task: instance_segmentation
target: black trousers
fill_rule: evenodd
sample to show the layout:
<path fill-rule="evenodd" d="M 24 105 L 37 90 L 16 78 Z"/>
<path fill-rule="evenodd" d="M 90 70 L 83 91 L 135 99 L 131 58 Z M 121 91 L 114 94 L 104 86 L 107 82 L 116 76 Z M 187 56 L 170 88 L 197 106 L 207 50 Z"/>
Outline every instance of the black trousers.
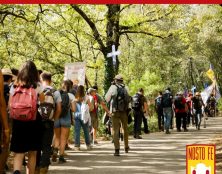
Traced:
<path fill-rule="evenodd" d="M 148 119 L 144 116 L 144 112 L 143 114 L 143 118 L 142 116 L 144 128 L 143 131 L 144 129 L 144 133 L 148 133 L 149 132 L 148 125 Z"/>
<path fill-rule="evenodd" d="M 37 155 L 36 166 L 39 167 L 48 167 L 50 164 L 50 159 L 52 150 L 51 147 L 52 142 L 53 138 L 54 130 L 54 122 L 52 121 L 42 121 L 42 138 L 40 144 L 41 142 L 41 150 L 37 151 Z"/>
<path fill-rule="evenodd" d="M 157 111 L 158 119 L 158 127 L 160 131 L 163 127 L 164 129 L 164 122 L 163 109 L 159 108 Z"/>
<path fill-rule="evenodd" d="M 177 130 L 181 130 L 181 123 L 183 119 L 183 126 L 184 130 L 188 128 L 186 127 L 187 123 L 187 119 L 186 121 L 187 115 L 187 113 L 185 112 L 181 112 L 183 113 L 176 113 L 176 124 Z"/>
<path fill-rule="evenodd" d="M 143 115 L 143 112 L 139 110 L 134 110 L 134 135 L 136 136 L 141 134 L 141 127 Z"/>

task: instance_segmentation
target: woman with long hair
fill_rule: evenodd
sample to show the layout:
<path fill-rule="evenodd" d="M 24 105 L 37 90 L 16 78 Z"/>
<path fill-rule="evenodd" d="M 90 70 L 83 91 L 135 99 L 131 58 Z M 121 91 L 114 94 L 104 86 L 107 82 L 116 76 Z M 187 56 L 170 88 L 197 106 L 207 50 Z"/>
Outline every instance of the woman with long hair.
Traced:
<path fill-rule="evenodd" d="M 80 85 L 77 90 L 75 97 L 76 97 L 75 106 L 75 111 L 74 115 L 75 125 L 75 145 L 76 150 L 80 150 L 80 130 L 82 126 L 84 134 L 85 139 L 86 147 L 87 145 L 87 150 L 90 150 L 91 148 L 91 146 L 89 134 L 89 125 L 91 121 L 89 121 L 85 123 L 84 122 L 81 117 L 82 117 L 81 107 L 83 104 L 83 103 L 88 105 L 89 109 L 89 111 L 93 110 L 93 106 L 91 104 L 89 100 L 89 98 L 85 93 L 85 91 L 84 86 Z"/>
<path fill-rule="evenodd" d="M 71 125 L 71 121 L 72 115 L 71 115 L 74 110 L 74 100 L 75 98 L 73 94 L 69 93 L 72 87 L 69 81 L 70 80 L 65 80 L 62 85 L 62 89 L 60 91 L 61 96 L 62 100 L 62 111 L 60 116 L 61 117 L 54 121 L 54 137 L 55 135 L 54 144 L 54 149 L 52 159 L 54 162 L 57 160 L 57 154 L 59 150 L 59 163 L 63 163 L 67 161 L 64 158 L 64 153 L 68 137 Z M 67 110 L 66 112 L 64 111 Z M 68 99 L 68 103 L 67 101 Z"/>
<path fill-rule="evenodd" d="M 27 166 L 26 171 L 27 174 L 34 174 L 35 170 L 36 160 L 36 156 L 37 150 L 41 149 L 40 148 L 41 130 L 41 117 L 36 111 L 36 119 L 28 121 L 24 121 L 15 119 L 13 119 L 12 132 L 11 144 L 10 149 L 14 154 L 14 163 L 13 161 L 14 174 L 20 174 L 22 169 L 23 160 L 26 152 L 28 152 L 28 162 Z M 11 87 L 10 93 L 9 104 L 9 109 L 12 110 L 11 106 L 11 101 L 14 94 L 17 88 L 26 89 L 34 88 L 36 96 L 35 97 L 37 101 L 36 102 L 36 103 L 45 101 L 44 100 L 44 98 L 43 89 L 39 82 L 39 75 L 35 64 L 31 61 L 27 61 L 22 67 L 19 72 L 18 75 L 17 79 L 14 84 L 15 85 Z"/>

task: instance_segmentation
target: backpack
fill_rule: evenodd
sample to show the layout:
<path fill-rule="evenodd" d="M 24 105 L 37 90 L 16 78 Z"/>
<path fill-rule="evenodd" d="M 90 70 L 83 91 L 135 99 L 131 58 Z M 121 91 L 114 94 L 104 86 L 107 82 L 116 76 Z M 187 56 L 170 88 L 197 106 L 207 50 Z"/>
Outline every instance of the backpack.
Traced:
<path fill-rule="evenodd" d="M 52 120 L 54 115 L 55 106 L 54 95 L 55 90 L 48 88 L 47 88 L 42 92 L 44 92 L 45 98 L 44 102 L 40 104 L 39 108 L 38 109 L 39 112 L 42 117 L 43 121 L 50 120 Z"/>
<path fill-rule="evenodd" d="M 16 87 L 13 96 L 11 97 L 10 104 L 10 115 L 12 119 L 23 121 L 31 121 L 36 120 L 37 108 L 37 94 L 34 88 L 31 87 L 29 88 Z"/>
<path fill-rule="evenodd" d="M 99 96 L 95 95 L 93 97 L 94 103 L 93 101 L 94 109 L 90 112 L 97 113 L 98 107 L 98 97 Z"/>
<path fill-rule="evenodd" d="M 140 110 L 142 107 L 142 95 L 141 95 L 137 93 L 132 97 L 132 108 L 136 110 Z"/>
<path fill-rule="evenodd" d="M 113 96 L 112 107 L 113 105 L 113 109 L 114 113 L 116 111 L 127 111 L 129 103 L 129 97 L 127 92 L 124 86 L 120 86 L 116 85 L 117 89 L 117 95 L 115 96 Z"/>
<path fill-rule="evenodd" d="M 60 117 L 65 117 L 68 113 L 70 110 L 70 101 L 68 93 L 62 90 L 60 90 L 60 93 L 62 101 L 61 104 L 62 108 L 61 112 Z"/>
<path fill-rule="evenodd" d="M 202 102 L 201 98 L 197 97 L 194 97 L 193 100 L 193 105 L 194 109 L 197 109 L 195 110 L 200 109 L 202 108 Z"/>
<path fill-rule="evenodd" d="M 164 93 L 163 96 L 162 101 L 163 107 L 172 107 L 172 97 L 171 93 Z"/>
<path fill-rule="evenodd" d="M 184 109 L 185 108 L 185 104 L 182 102 L 182 98 L 183 97 L 180 96 L 176 97 L 174 102 L 175 108 L 181 110 L 179 109 Z"/>
<path fill-rule="evenodd" d="M 80 116 L 76 117 L 82 120 L 84 124 L 89 123 L 90 126 L 91 124 L 91 118 L 89 110 L 89 108 L 88 103 L 87 105 L 84 101 L 82 102 L 77 102 L 76 105 L 77 110 L 75 111 L 80 113 Z M 78 113 L 77 115 L 79 115 Z"/>
<path fill-rule="evenodd" d="M 156 103 L 156 107 L 158 108 L 162 108 L 162 97 L 157 97 L 155 101 Z"/>

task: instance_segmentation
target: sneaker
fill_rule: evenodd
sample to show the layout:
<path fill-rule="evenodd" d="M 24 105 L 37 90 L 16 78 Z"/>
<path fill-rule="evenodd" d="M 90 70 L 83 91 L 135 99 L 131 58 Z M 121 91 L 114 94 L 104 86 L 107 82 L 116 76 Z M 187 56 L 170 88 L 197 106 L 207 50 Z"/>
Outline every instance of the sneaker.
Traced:
<path fill-rule="evenodd" d="M 130 148 L 128 147 L 126 148 L 125 149 L 125 153 L 129 153 L 128 152 Z"/>
<path fill-rule="evenodd" d="M 150 134 L 150 132 L 151 131 L 147 130 L 143 132 L 146 134 Z"/>
<path fill-rule="evenodd" d="M 168 131 L 167 129 L 166 134 L 171 134 L 169 130 Z"/>
<path fill-rule="evenodd" d="M 92 146 L 91 145 L 87 145 L 87 150 L 92 150 Z"/>
<path fill-rule="evenodd" d="M 72 148 L 67 145 L 69 144 L 66 144 L 65 150 L 74 150 Z"/>
<path fill-rule="evenodd" d="M 133 137 L 136 139 L 141 139 L 143 138 L 139 135 Z"/>
<path fill-rule="evenodd" d="M 74 150 L 76 151 L 80 151 L 80 147 L 75 147 Z"/>
<path fill-rule="evenodd" d="M 22 173 L 18 170 L 17 170 L 12 173 L 14 174 L 20 174 Z"/>
<path fill-rule="evenodd" d="M 177 129 L 177 132 L 181 132 L 181 129 Z"/>
<path fill-rule="evenodd" d="M 93 143 L 94 144 L 98 144 L 98 141 L 95 140 Z"/>
<path fill-rule="evenodd" d="M 35 168 L 35 173 L 33 174 L 40 174 L 40 168 L 38 167 Z"/>
<path fill-rule="evenodd" d="M 67 162 L 62 155 L 61 157 L 60 155 L 59 160 L 59 164 L 66 163 Z"/>
<path fill-rule="evenodd" d="M 57 156 L 58 152 L 58 149 L 56 148 L 54 148 L 52 158 L 52 162 L 56 162 L 57 160 L 57 158 L 58 154 Z"/>
<path fill-rule="evenodd" d="M 40 170 L 39 174 L 47 174 L 48 172 L 48 167 L 42 167 L 44 168 L 40 168 Z"/>
<path fill-rule="evenodd" d="M 115 156 L 120 156 L 119 149 L 115 149 L 114 157 Z"/>

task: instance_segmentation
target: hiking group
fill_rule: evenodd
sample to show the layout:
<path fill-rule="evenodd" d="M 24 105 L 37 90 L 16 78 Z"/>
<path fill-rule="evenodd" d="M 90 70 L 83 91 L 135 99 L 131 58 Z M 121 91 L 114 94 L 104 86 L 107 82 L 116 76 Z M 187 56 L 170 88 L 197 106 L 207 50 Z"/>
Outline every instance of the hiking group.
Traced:
<path fill-rule="evenodd" d="M 144 124 L 144 133 L 149 133 L 147 116 L 150 115 L 147 100 L 144 94 L 144 90 L 141 87 L 136 94 L 130 97 L 124 83 L 123 79 L 121 75 L 116 75 L 108 91 L 105 95 L 104 100 L 98 93 L 98 87 L 94 86 L 86 91 L 83 85 L 78 85 L 78 81 L 64 80 L 59 91 L 52 86 L 52 75 L 48 72 L 43 72 L 37 69 L 33 61 L 26 61 L 19 71 L 14 69 L 11 70 L 7 68 L 0 71 L 0 114 L 1 118 L 0 127 L 1 138 L 0 165 L 0 174 L 4 174 L 7 169 L 7 160 L 9 152 L 13 152 L 13 174 L 20 174 L 22 170 L 22 166 L 25 165 L 27 174 L 43 174 L 47 173 L 51 162 L 65 163 L 65 150 L 69 148 L 68 143 L 71 125 L 74 125 L 73 134 L 74 146 L 77 151 L 81 150 L 80 143 L 81 128 L 82 128 L 87 150 L 91 150 L 93 145 L 98 144 L 97 135 L 99 124 L 99 104 L 106 113 L 104 123 L 108 128 L 113 137 L 114 149 L 114 156 L 120 156 L 120 139 L 124 141 L 124 150 L 127 154 L 130 149 L 128 142 L 128 124 L 132 122 L 131 114 L 134 118 L 134 139 L 141 139 L 142 131 L 141 125 Z M 177 130 L 181 132 L 181 121 L 184 121 L 182 126 L 187 132 L 187 126 L 190 122 L 190 117 L 198 130 L 200 127 L 203 102 L 198 92 L 193 98 L 190 94 L 186 100 L 181 93 L 178 93 L 174 100 L 169 88 L 162 96 L 162 92 L 155 100 L 156 109 L 158 116 L 158 121 L 159 129 L 164 131 L 165 128 L 167 135 L 172 126 L 173 110 L 176 114 L 176 120 Z"/>
<path fill-rule="evenodd" d="M 191 126 L 189 125 L 195 126 L 197 130 L 200 130 L 200 127 L 203 115 L 206 114 L 206 118 L 207 120 L 207 116 L 211 116 L 209 112 L 210 112 L 211 108 L 214 108 L 215 113 L 216 111 L 216 100 L 213 93 L 208 97 L 206 104 L 205 105 L 201 96 L 200 92 L 195 92 L 195 93 L 194 97 L 192 92 L 189 92 L 187 96 L 185 96 L 183 92 L 178 92 L 174 98 L 172 94 L 170 88 L 167 88 L 163 94 L 160 90 L 159 94 L 155 100 L 155 107 L 158 117 L 158 125 L 159 131 L 165 131 L 166 134 L 170 134 L 170 129 L 173 129 L 173 119 L 175 115 L 176 123 L 176 128 L 178 132 L 182 132 L 181 131 L 182 128 L 186 133 L 188 131 L 187 127 Z"/>

